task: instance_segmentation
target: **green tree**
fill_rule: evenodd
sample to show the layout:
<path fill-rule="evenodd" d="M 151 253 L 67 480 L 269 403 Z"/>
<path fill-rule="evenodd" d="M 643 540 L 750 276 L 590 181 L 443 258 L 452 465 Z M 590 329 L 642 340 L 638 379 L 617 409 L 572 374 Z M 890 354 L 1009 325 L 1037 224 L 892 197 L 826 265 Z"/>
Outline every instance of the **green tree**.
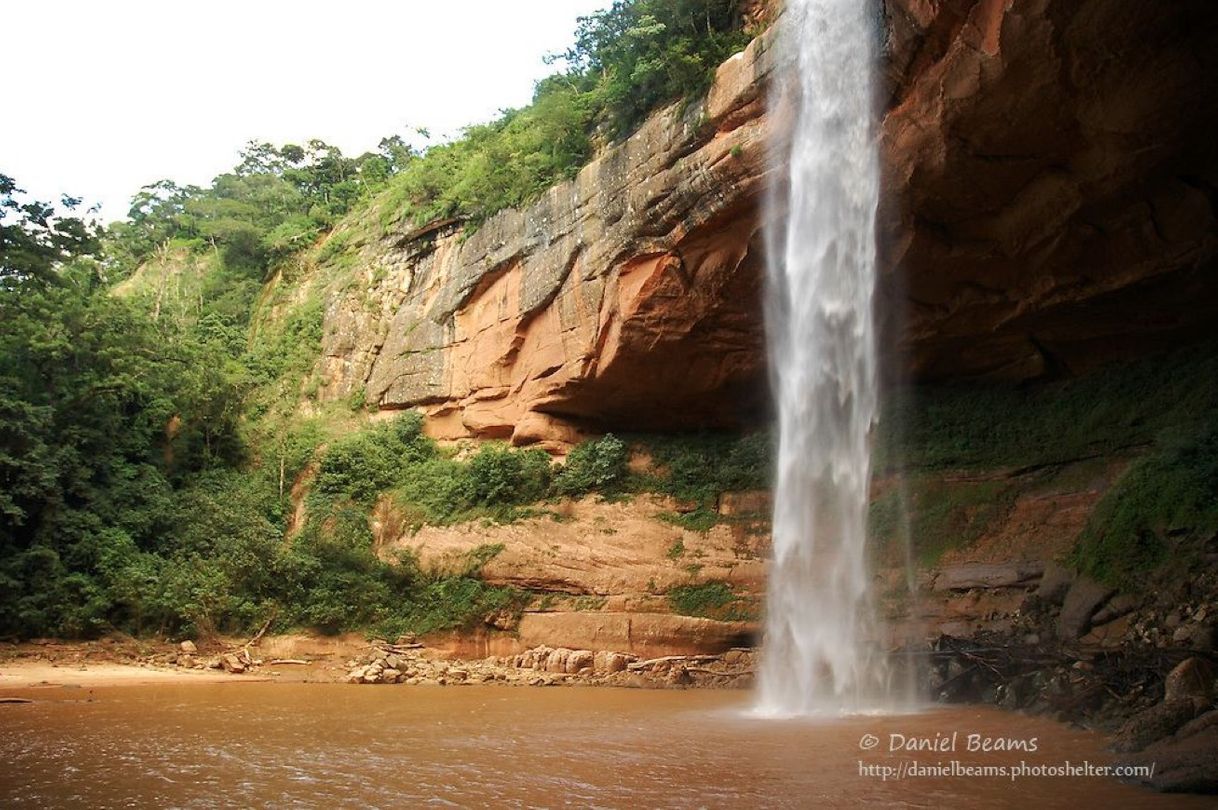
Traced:
<path fill-rule="evenodd" d="M 56 269 L 69 260 L 81 257 L 94 257 L 101 249 L 99 228 L 95 223 L 72 214 L 81 203 L 79 199 L 63 196 L 60 210 L 47 203 L 24 199 L 24 192 L 10 176 L 0 173 L 0 286 L 7 288 L 21 286 L 28 282 L 43 284 L 57 281 Z"/>
<path fill-rule="evenodd" d="M 616 0 L 610 8 L 580 19 L 575 44 L 563 56 L 573 72 L 595 76 L 599 100 L 603 106 L 602 119 L 617 137 L 629 133 L 656 105 L 707 90 L 716 67 L 749 40 L 743 31 L 739 0 Z"/>

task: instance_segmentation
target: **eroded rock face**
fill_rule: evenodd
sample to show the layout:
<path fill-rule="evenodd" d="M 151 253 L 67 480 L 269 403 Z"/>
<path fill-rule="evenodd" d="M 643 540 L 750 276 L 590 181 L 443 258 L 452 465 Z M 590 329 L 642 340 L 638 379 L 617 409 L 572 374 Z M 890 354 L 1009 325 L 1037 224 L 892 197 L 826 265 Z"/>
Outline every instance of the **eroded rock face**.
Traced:
<path fill-rule="evenodd" d="M 718 525 L 704 534 L 680 528 L 658 517 L 672 507 L 666 498 L 641 494 L 629 500 L 609 503 L 594 497 L 556 505 L 556 515 L 532 518 L 506 525 L 486 526 L 476 522 L 452 526 L 428 526 L 387 539 L 380 547 L 388 559 L 401 550 L 409 550 L 427 567 L 457 571 L 467 564 L 468 554 L 490 542 L 504 547 L 479 570 L 485 582 L 552 594 L 604 601 L 604 609 L 644 613 L 664 609 L 667 591 L 691 583 L 690 565 L 696 566 L 698 581 L 721 581 L 740 593 L 755 597 L 764 591 L 765 573 L 764 553 L 768 546 L 768 523 L 761 514 L 755 525 L 744 522 Z"/>
<path fill-rule="evenodd" d="M 1215 216 L 1218 167 L 1212 134 L 1218 115 L 1214 77 L 1218 63 L 1218 7 L 1204 0 L 1186 0 L 1169 6 L 1120 0 L 888 0 L 890 109 L 882 127 L 888 205 L 880 239 L 889 252 L 887 294 L 909 306 L 900 330 L 915 372 L 924 377 L 996 374 L 1017 378 L 1080 370 L 1103 359 L 1162 344 L 1212 325 L 1218 299 L 1214 260 L 1218 239 Z"/>
<path fill-rule="evenodd" d="M 878 294 L 889 345 L 904 346 L 908 367 L 921 378 L 993 375 L 1020 379 L 1078 371 L 1114 355 L 1151 349 L 1200 333 L 1218 317 L 1217 138 L 1218 10 L 1210 0 L 1180 0 L 1169 5 L 1121 0 L 887 0 L 885 114 L 880 135 L 886 182 L 880 232 L 884 277 Z M 501 212 L 464 240 L 458 222 L 391 236 L 364 251 L 355 284 L 331 302 L 326 314 L 322 396 L 339 397 L 361 389 L 380 408 L 422 407 L 432 435 L 570 444 L 586 429 L 666 430 L 738 425 L 758 413 L 765 401 L 762 201 L 775 169 L 766 154 L 785 117 L 781 103 L 767 111 L 766 84 L 777 71 L 772 31 L 722 66 L 705 104 L 671 107 L 526 210 Z"/>
<path fill-rule="evenodd" d="M 379 280 L 336 301 L 327 312 L 324 368 L 329 396 L 340 396 L 365 386 L 368 400 L 386 408 L 424 406 L 434 436 L 508 438 L 517 443 L 576 440 L 580 426 L 625 424 L 644 429 L 674 429 L 691 425 L 734 425 L 762 400 L 763 350 L 758 202 L 766 182 L 764 78 L 769 69 L 767 40 L 761 39 L 722 66 L 706 104 L 671 108 L 526 210 L 501 212 L 465 240 L 455 226 L 423 234 L 401 235 L 365 254 L 365 278 Z M 379 311 L 369 312 L 368 299 L 380 303 Z"/>
<path fill-rule="evenodd" d="M 743 622 L 722 622 L 709 619 L 665 614 L 635 613 L 525 613 L 519 629 L 520 643 L 526 646 L 565 644 L 593 647 L 612 646 L 635 655 L 648 656 L 682 655 L 700 653 L 722 653 L 734 647 L 753 642 L 756 626 Z M 566 656 L 552 663 L 560 671 L 574 672 Z"/>

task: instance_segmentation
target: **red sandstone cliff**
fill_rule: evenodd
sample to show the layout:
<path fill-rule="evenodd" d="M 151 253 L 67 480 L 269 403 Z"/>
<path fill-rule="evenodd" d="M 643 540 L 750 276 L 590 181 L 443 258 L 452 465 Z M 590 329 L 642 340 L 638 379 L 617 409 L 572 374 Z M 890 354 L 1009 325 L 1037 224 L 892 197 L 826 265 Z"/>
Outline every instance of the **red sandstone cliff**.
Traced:
<path fill-rule="evenodd" d="M 1022 378 L 1075 371 L 1118 351 L 1154 346 L 1211 328 L 1218 311 L 1215 145 L 1218 8 L 1206 0 L 1160 4 L 1114 0 L 890 0 L 886 5 L 884 114 L 881 140 L 887 183 L 880 238 L 885 254 L 880 300 L 891 344 L 906 347 L 909 368 L 922 377 L 994 375 Z M 359 390 L 380 408 L 422 407 L 433 435 L 509 438 L 516 443 L 574 440 L 583 428 L 668 429 L 737 424 L 764 402 L 762 197 L 775 170 L 766 155 L 784 115 L 766 104 L 766 84 L 778 70 L 772 31 L 722 66 L 705 102 L 661 111 L 627 139 L 525 210 L 501 212 L 466 239 L 455 225 L 422 233 L 395 233 L 363 249 L 345 293 L 333 296 L 326 312 L 322 395 L 338 398 Z"/>

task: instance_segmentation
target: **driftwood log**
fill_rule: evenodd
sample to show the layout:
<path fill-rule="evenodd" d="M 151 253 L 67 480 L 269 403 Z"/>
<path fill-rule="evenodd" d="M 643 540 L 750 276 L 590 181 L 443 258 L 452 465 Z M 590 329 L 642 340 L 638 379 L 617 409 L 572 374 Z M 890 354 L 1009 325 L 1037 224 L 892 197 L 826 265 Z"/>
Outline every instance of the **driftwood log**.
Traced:
<path fill-rule="evenodd" d="M 648 669 L 658 665 L 672 663 L 707 663 L 713 661 L 720 660 L 719 656 L 711 655 L 678 655 L 674 656 L 666 656 L 629 663 L 626 668 L 630 671 L 638 671 Z"/>

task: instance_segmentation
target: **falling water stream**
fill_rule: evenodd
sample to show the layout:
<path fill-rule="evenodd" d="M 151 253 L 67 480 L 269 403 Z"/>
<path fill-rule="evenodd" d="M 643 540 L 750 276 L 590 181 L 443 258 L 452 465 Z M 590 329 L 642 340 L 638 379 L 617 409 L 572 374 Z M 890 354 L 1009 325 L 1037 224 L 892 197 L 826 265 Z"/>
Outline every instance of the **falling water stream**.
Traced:
<path fill-rule="evenodd" d="M 785 97 L 794 108 L 785 182 L 775 194 L 767 315 L 770 360 L 780 427 L 773 524 L 773 556 L 768 595 L 765 648 L 760 677 L 759 711 L 779 716 L 867 711 L 885 707 L 887 699 L 888 665 L 876 649 L 877 630 L 869 596 L 869 575 L 865 552 L 871 430 L 877 418 L 877 353 L 872 303 L 876 269 L 875 222 L 879 186 L 873 110 L 874 20 L 869 3 L 858 0 L 787 0 L 785 46 L 794 49 Z"/>

